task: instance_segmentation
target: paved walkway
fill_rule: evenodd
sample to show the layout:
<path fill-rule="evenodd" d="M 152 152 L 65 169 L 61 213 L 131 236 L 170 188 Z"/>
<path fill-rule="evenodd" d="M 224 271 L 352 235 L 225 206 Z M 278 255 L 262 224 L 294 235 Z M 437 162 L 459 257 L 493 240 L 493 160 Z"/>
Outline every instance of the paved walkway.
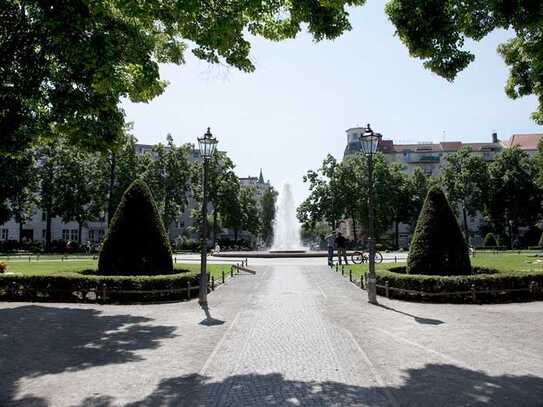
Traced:
<path fill-rule="evenodd" d="M 308 406 L 484 406 L 543 406 L 543 303 L 512 304 L 487 306 L 419 304 L 381 299 L 382 307 L 369 306 L 365 293 L 325 267 L 257 267 L 258 275 L 240 275 L 210 295 L 211 313 L 207 318 L 195 302 L 138 306 L 100 306 L 65 304 L 0 304 L 0 405 L 41 406 Z"/>

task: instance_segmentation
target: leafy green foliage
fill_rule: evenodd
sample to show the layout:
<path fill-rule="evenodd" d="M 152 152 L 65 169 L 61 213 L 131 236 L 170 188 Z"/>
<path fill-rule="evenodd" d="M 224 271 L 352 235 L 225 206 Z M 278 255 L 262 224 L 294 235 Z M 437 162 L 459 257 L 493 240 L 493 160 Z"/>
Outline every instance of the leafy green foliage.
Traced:
<path fill-rule="evenodd" d="M 162 217 L 163 223 L 168 226 L 183 212 L 187 203 L 187 194 L 190 188 L 190 180 L 191 170 L 189 162 L 189 158 L 192 153 L 192 146 L 188 144 L 180 146 L 175 145 L 172 137 L 168 133 L 167 138 L 167 145 L 158 144 L 153 149 L 156 158 L 151 160 L 143 177 L 147 184 L 153 192 L 154 197 Z"/>
<path fill-rule="evenodd" d="M 493 234 L 488 232 L 483 241 L 483 246 L 486 247 L 494 247 L 498 246 L 497 242 Z"/>
<path fill-rule="evenodd" d="M 526 153 L 515 147 L 504 150 L 489 166 L 489 186 L 488 197 L 485 207 L 485 212 L 489 219 L 495 226 L 496 231 L 502 235 L 509 229 L 509 222 L 512 222 L 512 229 L 516 230 L 521 226 L 529 226 L 537 221 L 541 213 L 542 192 L 536 183 L 537 173 L 534 164 Z"/>
<path fill-rule="evenodd" d="M 247 72 L 255 70 L 250 58 L 250 44 L 246 36 L 252 34 L 275 40 L 294 38 L 304 25 L 316 40 L 335 38 L 350 28 L 346 6 L 361 5 L 364 0 L 341 0 L 332 2 L 294 1 L 249 2 L 245 1 L 187 1 L 167 2 L 152 0 L 140 2 L 117 0 L 100 0 L 88 2 L 67 0 L 60 4 L 38 1 L 5 0 L 0 11 L 2 43 L 0 105 L 1 152 L 12 152 L 20 147 L 16 141 L 27 147 L 38 135 L 46 137 L 68 136 L 70 142 L 104 151 L 123 134 L 124 114 L 119 102 L 123 97 L 135 102 L 147 102 L 163 92 L 167 84 L 160 78 L 159 63 L 182 64 L 190 42 L 194 56 L 212 63 L 225 63 Z"/>
<path fill-rule="evenodd" d="M 273 222 L 275 217 L 276 207 L 276 202 L 278 193 L 271 187 L 264 192 L 261 198 L 260 203 L 260 227 L 261 237 L 263 241 L 267 246 L 271 245 L 271 241 L 273 237 Z"/>
<path fill-rule="evenodd" d="M 505 89 L 508 96 L 514 98 L 532 94 L 539 98 L 539 107 L 532 117 L 538 124 L 543 124 L 543 56 L 541 52 L 543 45 L 543 3 L 536 0 L 514 1 L 411 0 L 390 0 L 386 6 L 386 12 L 394 25 L 401 40 L 408 48 L 411 56 L 422 59 L 426 68 L 451 81 L 475 59 L 474 53 L 464 49 L 466 39 L 479 41 L 491 32 L 498 29 L 513 30 L 517 36 L 498 47 L 498 51 L 510 68 L 510 75 Z"/>
<path fill-rule="evenodd" d="M 152 195 L 146 184 L 140 180 L 136 180 L 126 191 L 113 218 L 104 241 L 98 264 L 99 275 L 155 275 L 171 273 L 173 269 L 172 254 L 168 238 Z"/>
<path fill-rule="evenodd" d="M 429 191 L 420 214 L 411 243 L 407 264 L 407 273 L 412 274 L 437 275 L 471 275 L 471 269 L 468 248 L 448 201 L 441 189 L 433 186 Z"/>

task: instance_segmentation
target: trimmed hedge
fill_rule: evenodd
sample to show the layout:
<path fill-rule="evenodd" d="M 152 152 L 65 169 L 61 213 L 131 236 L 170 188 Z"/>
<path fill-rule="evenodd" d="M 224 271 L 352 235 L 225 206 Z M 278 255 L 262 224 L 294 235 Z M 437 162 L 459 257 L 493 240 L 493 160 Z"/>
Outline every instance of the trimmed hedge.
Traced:
<path fill-rule="evenodd" d="M 126 190 L 114 215 L 110 226 L 106 235 L 99 259 L 98 265 L 99 275 L 155 275 L 172 273 L 173 267 L 171 247 L 163 224 L 152 194 L 145 182 L 141 180 L 136 180 Z"/>
<path fill-rule="evenodd" d="M 419 216 L 412 240 L 407 261 L 407 273 L 412 274 L 437 275 L 466 275 L 471 274 L 471 267 L 468 248 L 457 221 L 443 191 L 438 187 L 433 187 L 428 192 Z"/>
<path fill-rule="evenodd" d="M 498 246 L 497 242 L 493 234 L 488 232 L 484 239 L 483 244 L 484 247 L 490 248 Z"/>
<path fill-rule="evenodd" d="M 520 301 L 527 301 L 543 299 L 543 272 L 536 271 L 519 273 L 513 272 L 500 272 L 496 270 L 473 267 L 473 275 L 460 276 L 418 275 L 406 274 L 406 267 L 393 267 L 388 270 L 377 271 L 377 284 L 384 286 L 387 281 L 390 289 L 389 294 L 391 298 L 418 301 L 464 303 L 474 302 L 471 291 L 473 286 L 476 292 L 476 303 L 490 303 Z M 424 292 L 422 293 L 412 293 L 397 291 L 392 288 Z M 529 291 L 531 282 L 537 283 L 534 291 Z M 378 292 L 381 296 L 386 294 L 384 288 L 378 288 Z M 494 290 L 496 293 L 481 293 L 476 291 Z M 511 289 L 524 291 L 507 292 L 503 290 Z M 462 292 L 457 294 L 445 295 L 453 292 Z"/>
<path fill-rule="evenodd" d="M 199 286 L 199 276 L 187 272 L 170 275 L 148 276 L 105 276 L 93 275 L 90 269 L 87 274 L 64 274 L 60 275 L 26 274 L 0 275 L 0 300 L 18 301 L 89 302 L 125 303 L 187 299 L 187 294 L 186 290 L 189 282 L 192 288 Z M 157 293 L 143 292 L 141 291 L 157 291 L 160 290 L 179 290 L 175 291 Z M 191 297 L 197 296 L 197 290 L 191 290 Z M 105 290 L 106 297 L 102 298 Z"/>

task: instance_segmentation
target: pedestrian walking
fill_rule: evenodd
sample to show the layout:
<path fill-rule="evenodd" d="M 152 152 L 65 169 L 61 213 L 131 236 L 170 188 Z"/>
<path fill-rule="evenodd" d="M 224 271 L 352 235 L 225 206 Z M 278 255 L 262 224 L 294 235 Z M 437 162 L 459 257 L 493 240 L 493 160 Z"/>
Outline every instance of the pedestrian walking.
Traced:
<path fill-rule="evenodd" d="M 345 265 L 348 265 L 347 257 L 346 252 L 346 247 L 347 239 L 343 236 L 341 232 L 337 232 L 337 235 L 335 239 L 335 244 L 337 249 L 337 253 L 340 266 L 342 263 L 342 256 L 344 259 Z"/>
<path fill-rule="evenodd" d="M 333 265 L 333 260 L 335 244 L 335 237 L 336 237 L 335 233 L 331 233 L 324 237 L 327 243 L 328 255 L 328 264 L 331 268 Z"/>

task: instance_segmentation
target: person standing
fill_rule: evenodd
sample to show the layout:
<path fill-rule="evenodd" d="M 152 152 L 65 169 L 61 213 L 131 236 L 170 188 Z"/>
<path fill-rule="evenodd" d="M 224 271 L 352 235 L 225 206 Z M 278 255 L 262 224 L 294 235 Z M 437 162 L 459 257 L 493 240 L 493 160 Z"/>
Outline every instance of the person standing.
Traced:
<path fill-rule="evenodd" d="M 331 268 L 333 265 L 334 248 L 335 242 L 335 233 L 331 233 L 324 237 L 327 243 L 328 255 L 328 264 Z"/>
<path fill-rule="evenodd" d="M 346 264 L 344 265 L 348 265 L 347 257 L 346 252 L 346 247 L 347 239 L 343 236 L 341 232 L 337 232 L 337 235 L 335 239 L 335 244 L 337 249 L 337 253 L 340 266 L 342 263 L 342 255 Z"/>

